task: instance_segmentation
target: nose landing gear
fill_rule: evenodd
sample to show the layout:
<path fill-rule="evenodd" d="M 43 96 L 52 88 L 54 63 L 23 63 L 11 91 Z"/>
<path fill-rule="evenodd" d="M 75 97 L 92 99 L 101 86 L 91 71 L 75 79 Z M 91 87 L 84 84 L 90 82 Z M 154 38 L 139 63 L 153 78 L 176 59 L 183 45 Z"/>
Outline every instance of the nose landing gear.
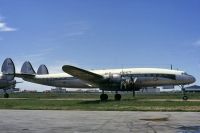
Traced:
<path fill-rule="evenodd" d="M 188 99 L 188 96 L 185 95 L 181 98 L 185 101 L 189 100 Z"/>
<path fill-rule="evenodd" d="M 182 99 L 185 101 L 189 100 L 188 99 L 188 95 L 187 97 L 185 89 L 183 85 L 181 85 L 181 89 L 183 93 L 183 95 Z"/>

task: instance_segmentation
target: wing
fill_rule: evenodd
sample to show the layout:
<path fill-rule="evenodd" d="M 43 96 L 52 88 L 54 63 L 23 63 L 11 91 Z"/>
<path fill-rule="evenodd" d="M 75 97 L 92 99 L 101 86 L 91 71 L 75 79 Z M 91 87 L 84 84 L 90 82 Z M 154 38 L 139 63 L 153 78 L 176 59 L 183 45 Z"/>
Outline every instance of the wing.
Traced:
<path fill-rule="evenodd" d="M 97 82 L 102 80 L 103 78 L 103 76 L 89 71 L 83 69 L 68 65 L 64 65 L 62 68 L 63 71 L 73 76 L 85 81 L 89 81 L 91 83 L 97 83 Z"/>

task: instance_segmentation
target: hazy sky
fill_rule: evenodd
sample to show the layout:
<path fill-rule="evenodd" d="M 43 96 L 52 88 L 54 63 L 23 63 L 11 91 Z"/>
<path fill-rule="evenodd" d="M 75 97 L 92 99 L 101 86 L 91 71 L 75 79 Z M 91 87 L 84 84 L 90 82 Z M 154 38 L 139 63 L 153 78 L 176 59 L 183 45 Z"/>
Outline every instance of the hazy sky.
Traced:
<path fill-rule="evenodd" d="M 0 38 L 1 54 L 0 59 L 1 63 L 7 57 L 13 58 L 18 71 L 20 71 L 21 66 L 24 61 L 29 60 L 33 65 L 36 71 L 40 64 L 45 64 L 48 66 L 50 73 L 62 72 L 61 67 L 65 64 L 74 65 L 88 69 L 115 68 L 138 67 L 158 67 L 169 68 L 172 63 L 174 68 L 184 70 L 193 75 L 200 81 L 200 0 L 0 0 Z M 48 87 L 43 87 L 32 84 L 23 83 L 16 86 L 18 87 L 36 89 L 41 88 L 45 89 Z M 200 83 L 198 80 L 196 84 Z"/>

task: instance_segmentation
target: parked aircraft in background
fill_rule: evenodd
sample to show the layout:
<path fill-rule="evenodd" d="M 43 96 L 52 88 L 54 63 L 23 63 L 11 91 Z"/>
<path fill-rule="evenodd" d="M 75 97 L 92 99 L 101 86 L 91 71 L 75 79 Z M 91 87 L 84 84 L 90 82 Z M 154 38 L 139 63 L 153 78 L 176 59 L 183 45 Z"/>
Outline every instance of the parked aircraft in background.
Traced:
<path fill-rule="evenodd" d="M 9 58 L 8 58 L 4 60 L 1 70 L 2 73 L 0 75 L 0 89 L 3 89 L 4 91 L 4 97 L 7 98 L 9 97 L 9 94 L 5 91 L 8 89 L 14 88 L 16 83 L 16 81 L 14 79 L 15 71 L 15 67 L 13 61 Z"/>
<path fill-rule="evenodd" d="M 190 75 L 183 71 L 165 69 L 155 68 L 136 68 L 118 69 L 96 70 L 86 70 L 73 66 L 68 65 L 64 65 L 62 68 L 65 73 L 53 74 L 49 74 L 47 67 L 45 65 L 41 65 L 36 74 L 30 62 L 26 61 L 23 65 L 21 69 L 21 73 L 15 75 L 18 77 L 20 77 L 27 81 L 44 85 L 59 87 L 74 88 L 98 88 L 103 91 L 99 98 L 103 101 L 108 100 L 108 95 L 103 92 L 106 91 L 114 91 L 116 92 L 115 96 L 115 100 L 121 100 L 121 95 L 117 92 L 122 91 L 132 91 L 134 96 L 136 91 L 145 87 L 153 87 L 169 85 L 178 85 L 182 87 L 183 93 L 183 100 L 187 100 L 188 98 L 185 93 L 184 89 L 184 85 L 190 84 L 195 82 L 195 78 L 191 75 Z"/>

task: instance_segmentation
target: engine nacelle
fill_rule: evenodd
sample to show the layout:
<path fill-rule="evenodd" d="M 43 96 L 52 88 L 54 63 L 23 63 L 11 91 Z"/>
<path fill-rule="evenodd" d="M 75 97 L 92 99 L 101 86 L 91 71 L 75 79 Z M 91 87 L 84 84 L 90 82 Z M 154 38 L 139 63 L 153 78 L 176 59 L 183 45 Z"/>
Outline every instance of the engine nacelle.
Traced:
<path fill-rule="evenodd" d="M 132 77 L 122 77 L 121 83 L 120 86 L 121 89 L 133 89 L 134 85 L 134 78 Z"/>
<path fill-rule="evenodd" d="M 126 91 L 135 89 L 135 83 L 137 79 L 138 78 L 128 76 L 124 76 L 120 74 L 114 74 L 108 73 L 110 74 L 104 75 L 105 80 L 103 86 L 100 87 L 110 89 L 112 88 L 113 90 L 116 89 L 123 91 L 123 90 Z"/>
<path fill-rule="evenodd" d="M 110 82 L 121 82 L 121 80 L 122 78 L 120 74 L 113 74 L 109 73 L 109 74 L 104 75 L 104 79 Z"/>

